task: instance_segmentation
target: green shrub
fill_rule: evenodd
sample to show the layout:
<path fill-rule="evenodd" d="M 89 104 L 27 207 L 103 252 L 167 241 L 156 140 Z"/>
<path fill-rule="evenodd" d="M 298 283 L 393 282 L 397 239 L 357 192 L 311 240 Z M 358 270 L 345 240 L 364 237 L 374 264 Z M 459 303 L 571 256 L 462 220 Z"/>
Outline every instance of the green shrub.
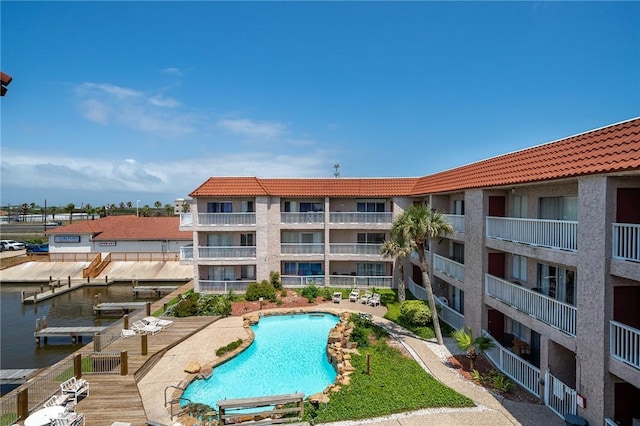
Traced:
<path fill-rule="evenodd" d="M 224 296 L 218 295 L 201 295 L 199 302 L 200 304 L 200 308 L 198 312 L 199 315 L 203 315 L 212 316 L 219 315 L 225 317 L 230 315 L 232 308 L 232 299 Z"/>
<path fill-rule="evenodd" d="M 176 317 L 185 317 L 194 316 L 198 314 L 200 308 L 199 297 L 197 293 L 191 293 L 184 296 L 183 299 L 173 306 L 173 312 Z"/>
<path fill-rule="evenodd" d="M 496 370 L 492 370 L 489 374 L 489 382 L 494 389 L 502 393 L 506 393 L 511 391 L 515 386 L 513 382 L 505 375 L 501 373 Z"/>
<path fill-rule="evenodd" d="M 332 300 L 333 295 L 333 291 L 331 288 L 325 287 L 324 288 L 320 290 L 320 295 L 325 301 L 328 300 Z"/>
<path fill-rule="evenodd" d="M 231 343 L 216 350 L 216 354 L 217 356 L 221 356 L 227 353 L 231 352 L 239 347 L 242 343 L 242 339 L 237 339 L 236 341 L 232 342 Z"/>
<path fill-rule="evenodd" d="M 282 284 L 280 278 L 280 273 L 276 271 L 271 271 L 269 277 L 269 282 L 273 285 L 275 289 L 279 290 L 282 289 Z"/>
<path fill-rule="evenodd" d="M 259 283 L 253 283 L 249 285 L 245 294 L 245 299 L 249 301 L 256 301 L 260 299 L 260 297 L 264 298 L 272 302 L 276 302 L 276 289 L 268 280 L 264 280 Z"/>
<path fill-rule="evenodd" d="M 413 326 L 426 326 L 431 323 L 432 314 L 428 306 L 423 301 L 415 300 L 405 300 L 400 307 L 400 317 L 402 321 L 404 321 Z"/>
<path fill-rule="evenodd" d="M 311 303 L 318 297 L 320 292 L 318 288 L 315 285 L 311 284 L 311 285 L 304 287 L 301 291 L 301 296 L 308 299 L 309 303 Z"/>

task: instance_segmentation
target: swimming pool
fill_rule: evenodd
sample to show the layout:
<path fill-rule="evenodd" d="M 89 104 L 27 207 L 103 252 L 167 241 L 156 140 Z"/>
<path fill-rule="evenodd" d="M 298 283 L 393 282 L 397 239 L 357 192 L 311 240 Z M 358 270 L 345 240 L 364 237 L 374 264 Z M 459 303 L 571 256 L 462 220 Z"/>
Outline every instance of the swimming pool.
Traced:
<path fill-rule="evenodd" d="M 251 327 L 255 335 L 253 343 L 241 354 L 221 365 L 214 367 L 213 375 L 209 379 L 193 381 L 183 393 L 183 397 L 194 403 L 203 403 L 217 409 L 217 401 L 225 399 L 245 398 L 301 392 L 307 397 L 324 390 L 327 386 L 335 381 L 336 372 L 327 357 L 326 348 L 329 331 L 338 323 L 339 318 L 330 314 L 301 314 L 289 315 L 262 316 L 257 325 Z"/>

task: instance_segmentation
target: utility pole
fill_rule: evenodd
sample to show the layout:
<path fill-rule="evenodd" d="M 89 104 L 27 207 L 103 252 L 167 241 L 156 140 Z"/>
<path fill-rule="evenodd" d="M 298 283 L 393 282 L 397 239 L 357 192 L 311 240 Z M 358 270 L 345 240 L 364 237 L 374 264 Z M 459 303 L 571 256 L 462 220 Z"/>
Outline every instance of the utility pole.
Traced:
<path fill-rule="evenodd" d="M 339 179 L 340 175 L 339 171 L 340 165 L 339 163 L 335 163 L 333 167 L 334 167 L 335 171 L 334 172 L 334 177 Z"/>

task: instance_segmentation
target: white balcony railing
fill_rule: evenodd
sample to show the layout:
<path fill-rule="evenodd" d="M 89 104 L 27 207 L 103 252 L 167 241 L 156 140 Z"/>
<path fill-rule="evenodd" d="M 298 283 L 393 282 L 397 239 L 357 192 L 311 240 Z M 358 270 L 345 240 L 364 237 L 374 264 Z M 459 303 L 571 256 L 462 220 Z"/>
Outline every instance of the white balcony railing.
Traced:
<path fill-rule="evenodd" d="M 181 213 L 180 216 L 180 226 L 192 226 L 193 224 L 193 217 L 191 213 Z"/>
<path fill-rule="evenodd" d="M 494 345 L 492 348 L 487 349 L 484 353 L 498 369 L 525 389 L 540 399 L 540 370 L 504 347 L 491 336 L 487 331 L 483 330 L 483 335 L 490 338 Z"/>
<path fill-rule="evenodd" d="M 440 299 L 441 298 L 436 297 L 435 299 L 436 305 L 440 307 L 440 311 L 438 314 L 439 319 L 443 321 L 455 329 L 459 330 L 464 328 L 464 316 L 458 312 L 451 308 Z"/>
<path fill-rule="evenodd" d="M 256 258 L 256 246 L 219 246 L 215 247 L 211 246 L 202 246 L 198 248 L 198 254 L 200 259 L 215 259 L 238 258 Z"/>
<path fill-rule="evenodd" d="M 640 330 L 621 323 L 616 321 L 610 320 L 610 354 L 613 358 L 630 365 L 640 370 Z"/>
<path fill-rule="evenodd" d="M 465 276 L 465 268 L 464 264 L 459 263 L 436 254 L 434 256 L 434 269 L 439 271 L 456 279 L 461 282 L 464 282 Z"/>
<path fill-rule="evenodd" d="M 193 247 L 191 246 L 187 247 L 181 247 L 180 250 L 180 260 L 189 260 L 193 259 L 194 256 Z"/>
<path fill-rule="evenodd" d="M 199 291 L 202 292 L 226 294 L 230 291 L 237 292 L 246 292 L 247 288 L 251 283 L 255 283 L 257 281 L 254 279 L 241 279 L 237 280 L 198 280 Z"/>
<path fill-rule="evenodd" d="M 628 260 L 640 262 L 640 224 L 628 224 L 614 223 L 613 226 L 612 236 L 613 258 L 621 260 Z"/>
<path fill-rule="evenodd" d="M 281 243 L 281 254 L 324 254 L 324 243 Z"/>
<path fill-rule="evenodd" d="M 393 213 L 391 212 L 370 213 L 366 212 L 330 212 L 330 223 L 359 224 L 391 224 L 393 220 Z"/>
<path fill-rule="evenodd" d="M 325 275 L 311 275 L 307 276 L 289 275 L 281 275 L 281 281 L 284 287 L 305 287 L 310 285 L 319 286 L 325 286 Z"/>
<path fill-rule="evenodd" d="M 548 369 L 545 374 L 545 388 L 544 397 L 545 405 L 564 420 L 566 415 L 569 414 L 575 415 L 577 411 L 577 406 L 576 402 L 577 398 L 577 391 L 561 381 L 553 375 L 552 375 Z"/>
<path fill-rule="evenodd" d="M 496 217 L 486 217 L 486 237 L 505 240 L 537 246 L 572 251 L 577 251 L 577 221 L 514 218 Z"/>
<path fill-rule="evenodd" d="M 256 224 L 256 213 L 198 213 L 197 218 L 197 226 L 251 226 Z"/>
<path fill-rule="evenodd" d="M 330 243 L 330 254 L 336 254 L 338 255 L 343 254 L 366 255 L 380 255 L 380 250 L 383 244 L 368 244 L 346 243 Z"/>
<path fill-rule="evenodd" d="M 281 223 L 286 224 L 313 224 L 315 223 L 320 224 L 324 223 L 324 212 L 281 212 Z"/>
<path fill-rule="evenodd" d="M 485 293 L 545 323 L 574 337 L 576 333 L 576 307 L 556 300 L 540 293 L 535 292 L 529 289 L 509 282 L 489 274 L 485 274 Z"/>
<path fill-rule="evenodd" d="M 445 219 L 453 226 L 455 232 L 462 233 L 466 232 L 465 231 L 465 215 L 444 214 Z"/>
<path fill-rule="evenodd" d="M 362 288 L 374 287 L 377 288 L 391 288 L 393 283 L 393 277 L 389 276 L 362 276 L 340 275 L 329 275 L 329 285 L 332 287 L 353 288 L 351 287 Z"/>
<path fill-rule="evenodd" d="M 410 258 L 415 261 L 418 262 L 419 260 L 418 252 L 415 250 L 413 250 L 410 255 Z M 430 265 L 430 261 L 431 257 L 430 258 L 430 253 L 428 250 L 424 250 L 425 256 L 425 261 L 427 265 Z"/>

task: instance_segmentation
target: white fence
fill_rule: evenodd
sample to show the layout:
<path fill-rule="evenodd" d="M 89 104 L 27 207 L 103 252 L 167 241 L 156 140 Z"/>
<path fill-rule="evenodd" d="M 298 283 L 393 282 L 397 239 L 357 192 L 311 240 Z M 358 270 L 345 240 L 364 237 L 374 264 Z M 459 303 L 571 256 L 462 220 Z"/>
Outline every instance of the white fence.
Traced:
<path fill-rule="evenodd" d="M 324 243 L 281 243 L 281 254 L 324 254 Z"/>
<path fill-rule="evenodd" d="M 464 316 L 447 305 L 439 298 L 435 298 L 436 305 L 440 307 L 441 309 L 438 315 L 439 318 L 453 328 L 457 330 L 464 328 Z"/>
<path fill-rule="evenodd" d="M 197 226 L 250 226 L 256 224 L 256 213 L 197 213 Z"/>
<path fill-rule="evenodd" d="M 612 238 L 613 257 L 620 260 L 640 261 L 640 224 L 629 224 L 613 223 Z"/>
<path fill-rule="evenodd" d="M 455 232 L 462 233 L 466 232 L 465 231 L 465 215 L 444 214 L 444 216 L 449 223 L 453 226 Z"/>
<path fill-rule="evenodd" d="M 367 288 L 371 287 L 380 288 L 392 288 L 393 277 L 389 276 L 357 276 L 335 275 L 329 275 L 329 286 L 334 287 L 350 288 L 354 287 L 359 288 Z"/>
<path fill-rule="evenodd" d="M 199 259 L 217 259 L 240 258 L 256 258 L 256 246 L 228 246 L 208 247 L 198 247 Z"/>
<path fill-rule="evenodd" d="M 576 315 L 577 311 L 576 307 L 556 300 L 540 293 L 535 292 L 527 288 L 506 281 L 485 273 L 485 293 L 519 310 L 532 316 L 541 321 L 570 335 L 575 336 L 576 332 Z"/>
<path fill-rule="evenodd" d="M 577 231 L 578 221 L 572 221 L 516 218 L 496 217 L 486 217 L 486 237 L 493 238 L 528 244 L 536 246 L 573 251 L 577 251 Z"/>
<path fill-rule="evenodd" d="M 634 328 L 616 321 L 610 320 L 610 355 L 614 358 L 620 361 L 628 364 L 640 370 L 640 330 Z"/>
<path fill-rule="evenodd" d="M 373 212 L 370 213 L 366 212 L 330 212 L 330 223 L 340 223 L 351 224 L 355 223 L 362 224 L 374 224 L 378 223 L 383 224 L 391 224 L 393 219 L 393 212 L 383 212 L 379 213 Z"/>
<path fill-rule="evenodd" d="M 282 285 L 285 287 L 305 287 L 310 285 L 321 286 L 325 286 L 325 276 L 323 275 L 297 276 L 299 275 L 282 275 L 281 278 Z"/>
<path fill-rule="evenodd" d="M 324 223 L 325 212 L 281 212 L 281 223 L 286 224 L 306 224 L 311 223 L 315 224 L 320 223 Z"/>
<path fill-rule="evenodd" d="M 440 255 L 434 254 L 434 269 L 454 278 L 461 282 L 464 282 L 465 276 L 465 265 L 447 258 Z"/>
<path fill-rule="evenodd" d="M 249 284 L 257 282 L 254 278 L 253 280 L 198 280 L 198 291 L 202 292 L 217 293 L 228 293 L 229 291 L 236 292 L 245 293 L 249 285 Z"/>
<path fill-rule="evenodd" d="M 555 413 L 559 416 L 564 419 L 566 414 L 571 414 L 575 415 L 577 411 L 576 399 L 577 391 L 568 386 L 554 376 L 547 370 L 545 374 L 545 405 L 551 409 Z"/>

